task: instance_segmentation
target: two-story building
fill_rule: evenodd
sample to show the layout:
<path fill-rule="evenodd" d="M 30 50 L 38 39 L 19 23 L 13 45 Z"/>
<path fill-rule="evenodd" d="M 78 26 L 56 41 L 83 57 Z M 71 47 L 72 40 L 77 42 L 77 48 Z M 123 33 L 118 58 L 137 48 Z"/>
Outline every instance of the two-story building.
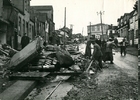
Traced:
<path fill-rule="evenodd" d="M 109 26 L 108 24 L 104 24 L 98 23 L 100 24 L 91 25 L 87 26 L 87 30 L 88 36 L 93 36 L 98 39 L 101 39 L 102 34 L 104 37 L 107 33 Z M 101 26 L 102 24 L 102 28 Z M 102 31 L 102 29 L 103 29 L 103 30 Z M 107 39 L 107 38 L 106 37 L 106 39 Z"/>
<path fill-rule="evenodd" d="M 6 19 L 4 15 L 4 7 L 7 6 L 11 6 L 11 3 L 7 0 L 0 0 L 1 4 L 0 2 L 0 42 L 3 44 L 7 43 L 7 39 L 8 31 L 7 32 L 8 28 L 9 24 L 10 24 Z"/>
<path fill-rule="evenodd" d="M 112 24 L 110 25 L 109 26 L 109 27 L 107 31 L 107 35 L 112 38 L 120 37 L 119 36 L 119 35 L 117 31 L 117 26 L 113 26 Z"/>
<path fill-rule="evenodd" d="M 138 43 L 138 12 L 135 10 L 134 10 L 129 14 L 131 15 L 129 21 L 129 27 L 130 25 L 129 30 L 129 41 L 130 45 L 134 46 L 135 44 L 137 47 Z"/>
<path fill-rule="evenodd" d="M 35 31 L 34 29 L 35 34 L 33 35 L 39 35 L 43 38 L 45 38 L 43 39 L 48 41 L 48 27 L 49 25 L 47 20 L 48 20 L 47 14 L 45 13 L 41 13 L 33 8 L 34 7 L 30 7 L 30 14 L 31 20 L 33 20 L 35 24 Z"/>
<path fill-rule="evenodd" d="M 128 34 L 129 27 L 129 22 L 130 14 L 129 13 L 125 13 L 124 15 L 117 19 L 118 25 L 118 29 L 117 30 L 120 37 L 126 37 L 128 41 L 129 37 L 129 34 L 128 36 L 129 33 Z"/>
<path fill-rule="evenodd" d="M 11 1 L 15 8 L 19 11 L 17 19 L 18 20 L 17 25 L 17 37 L 18 35 L 17 39 L 18 45 L 18 49 L 20 49 L 21 45 L 20 46 L 22 35 L 23 37 L 24 33 L 27 33 L 27 35 L 30 39 L 31 41 L 33 38 L 33 36 L 32 35 L 34 31 L 33 32 L 34 26 L 34 25 L 32 21 L 30 21 L 30 12 L 29 14 L 30 6 L 30 1 L 32 0 L 11 0 Z"/>

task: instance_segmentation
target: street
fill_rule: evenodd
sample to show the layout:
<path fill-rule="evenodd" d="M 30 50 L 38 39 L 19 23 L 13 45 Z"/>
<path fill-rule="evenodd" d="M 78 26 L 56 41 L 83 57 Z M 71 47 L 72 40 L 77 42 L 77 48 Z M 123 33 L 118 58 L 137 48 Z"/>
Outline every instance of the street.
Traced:
<path fill-rule="evenodd" d="M 139 68 L 140 62 L 140 42 L 139 38 L 140 30 L 140 0 L 93 0 L 52 0 L 0 0 L 0 100 L 72 100 L 140 100 L 140 91 L 137 90 L 140 88 L 140 66 Z"/>
<path fill-rule="evenodd" d="M 109 67 L 104 67 L 102 72 L 97 72 L 96 74 L 92 75 L 90 80 L 85 79 L 81 79 L 82 83 L 77 82 L 80 84 L 77 86 L 76 82 L 74 86 L 80 87 L 76 90 L 71 90 L 69 97 L 68 95 L 65 100 L 71 100 L 76 94 L 75 100 L 138 100 L 138 71 L 137 64 L 138 60 L 136 56 L 131 56 L 133 55 L 128 54 L 124 57 L 120 56 L 120 54 L 119 52 L 115 52 L 114 59 L 114 64 L 111 64 L 107 62 L 106 61 L 106 65 Z M 90 87 L 93 87 L 93 89 L 88 89 L 87 87 L 83 87 L 83 82 L 87 83 L 85 84 L 90 84 Z M 84 52 L 84 47 L 83 43 L 81 47 Z"/>
<path fill-rule="evenodd" d="M 107 65 L 107 67 L 104 67 L 102 72 L 97 72 L 97 73 L 90 76 L 91 78 L 92 79 L 84 78 L 83 79 L 82 75 L 71 80 L 65 83 L 60 85 L 50 98 L 49 100 L 138 100 L 138 77 L 138 73 L 137 64 L 138 60 L 136 56 L 133 56 L 129 54 L 127 54 L 124 58 L 122 55 L 121 57 L 119 52 L 115 52 L 114 59 L 114 64 L 110 64 L 110 62 L 106 62 L 106 64 L 103 63 L 103 65 Z M 50 88 L 49 90 L 46 90 L 46 88 L 48 89 L 49 85 L 48 86 L 43 88 L 43 90 L 45 90 L 46 92 L 44 92 L 44 91 L 34 98 L 35 100 L 41 98 L 46 95 L 46 93 L 48 91 L 50 91 Z M 79 51 L 83 53 L 84 54 L 86 44 L 80 44 L 79 47 Z M 61 92 L 63 89 L 63 91 L 60 95 L 60 90 Z"/>

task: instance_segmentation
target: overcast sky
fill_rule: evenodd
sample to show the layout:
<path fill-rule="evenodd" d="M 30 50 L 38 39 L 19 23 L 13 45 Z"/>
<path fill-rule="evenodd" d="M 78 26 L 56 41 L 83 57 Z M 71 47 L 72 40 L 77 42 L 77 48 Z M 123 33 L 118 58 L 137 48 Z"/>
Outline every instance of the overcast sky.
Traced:
<path fill-rule="evenodd" d="M 58 29 L 64 26 L 64 10 L 66 6 L 66 27 L 70 27 L 71 23 L 73 26 L 73 33 L 82 33 L 82 29 L 84 35 L 87 35 L 87 25 L 89 25 L 91 21 L 91 25 L 92 24 L 94 24 L 100 23 L 100 16 L 96 14 L 98 13 L 96 12 L 104 11 L 104 14 L 102 15 L 103 23 L 108 24 L 118 25 L 117 24 L 117 19 L 121 16 L 125 14 L 123 13 L 130 13 L 133 9 L 134 3 L 135 5 L 136 0 L 31 0 L 31 5 L 52 5 L 54 10 L 54 17 L 55 29 Z"/>

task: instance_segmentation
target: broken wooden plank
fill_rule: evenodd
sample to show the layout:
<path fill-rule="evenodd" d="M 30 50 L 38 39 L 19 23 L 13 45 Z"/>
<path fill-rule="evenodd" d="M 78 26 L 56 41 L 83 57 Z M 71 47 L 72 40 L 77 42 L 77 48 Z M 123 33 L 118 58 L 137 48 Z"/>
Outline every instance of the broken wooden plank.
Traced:
<path fill-rule="evenodd" d="M 14 70 L 18 70 L 22 68 L 25 64 L 29 63 L 32 59 L 38 56 L 38 51 L 40 48 L 40 40 L 41 39 L 37 38 L 36 39 L 27 45 L 27 46 L 17 53 L 12 57 L 9 65 L 10 69 Z"/>
<path fill-rule="evenodd" d="M 31 92 L 34 87 L 35 87 L 36 83 L 35 81 L 24 81 L 20 80 L 16 82 L 4 91 L 0 94 L 0 100 L 24 100 L 25 97 Z"/>
<path fill-rule="evenodd" d="M 18 73 L 15 73 L 9 76 L 10 79 L 18 79 L 31 80 L 43 80 L 46 76 L 50 74 L 50 72 L 22 72 Z"/>
<path fill-rule="evenodd" d="M 50 75 L 69 75 L 67 76 L 72 75 L 78 75 L 84 73 L 81 71 L 77 71 L 79 72 L 51 72 Z"/>

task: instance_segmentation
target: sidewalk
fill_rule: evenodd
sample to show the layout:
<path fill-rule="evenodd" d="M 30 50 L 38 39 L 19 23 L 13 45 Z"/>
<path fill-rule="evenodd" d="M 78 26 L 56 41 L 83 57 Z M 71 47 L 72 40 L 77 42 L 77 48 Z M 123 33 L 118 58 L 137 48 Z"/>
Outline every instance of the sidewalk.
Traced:
<path fill-rule="evenodd" d="M 126 49 L 128 54 L 135 55 L 133 56 L 138 56 L 138 49 L 135 47 L 128 46 L 130 47 L 126 47 L 128 48 Z"/>
<path fill-rule="evenodd" d="M 126 48 L 127 54 L 132 54 L 130 55 L 138 56 L 138 49 L 135 47 L 130 46 Z M 118 48 L 119 53 L 120 52 L 120 48 Z"/>
<path fill-rule="evenodd" d="M 134 56 L 138 56 L 138 49 L 135 47 L 130 46 L 126 48 L 126 54 L 130 54 Z M 120 48 L 116 49 L 119 51 L 117 52 L 120 52 Z"/>

